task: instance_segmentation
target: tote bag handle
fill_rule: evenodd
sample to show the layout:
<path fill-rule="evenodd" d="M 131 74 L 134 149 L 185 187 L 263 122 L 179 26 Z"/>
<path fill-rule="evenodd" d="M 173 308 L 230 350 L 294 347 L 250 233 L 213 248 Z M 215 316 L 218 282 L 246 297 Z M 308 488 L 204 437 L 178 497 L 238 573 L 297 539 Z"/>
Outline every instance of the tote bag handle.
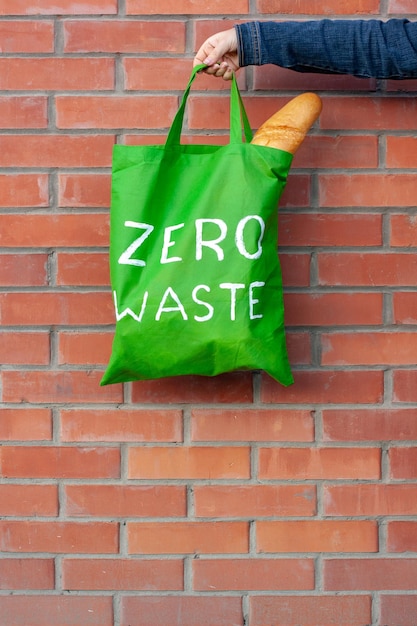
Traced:
<path fill-rule="evenodd" d="M 252 133 L 241 96 L 239 91 L 234 72 L 232 76 L 230 111 L 230 144 L 243 143 L 242 130 L 242 125 L 246 142 L 249 144 L 252 138 Z M 194 67 L 188 84 L 183 95 L 182 100 L 171 127 L 166 142 L 166 147 L 180 144 L 185 109 L 191 86 L 198 72 L 207 66 L 202 64 Z"/>

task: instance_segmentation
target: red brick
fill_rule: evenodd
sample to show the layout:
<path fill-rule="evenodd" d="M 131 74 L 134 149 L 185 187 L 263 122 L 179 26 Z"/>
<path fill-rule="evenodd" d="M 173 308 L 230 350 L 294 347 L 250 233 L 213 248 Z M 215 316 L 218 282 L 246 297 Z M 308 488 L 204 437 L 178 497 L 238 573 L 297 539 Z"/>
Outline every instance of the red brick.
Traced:
<path fill-rule="evenodd" d="M 78 517 L 162 517 L 182 517 L 186 515 L 186 491 L 184 486 L 148 485 L 134 485 L 130 486 L 110 485 L 67 485 L 65 489 L 66 505 L 66 513 L 71 516 Z"/>
<path fill-rule="evenodd" d="M 387 548 L 388 552 L 417 552 L 417 522 L 413 521 L 390 521 L 387 526 Z"/>
<path fill-rule="evenodd" d="M 0 305 L 3 325 L 45 325 L 49 324 L 66 325 L 93 324 L 109 324 L 114 322 L 114 309 L 110 292 L 102 292 L 71 293 L 67 292 L 56 293 L 48 292 L 24 292 L 20 293 L 14 292 L 0 294 Z"/>
<path fill-rule="evenodd" d="M 156 2 L 153 0 L 126 0 L 126 6 L 127 14 L 194 14 L 201 15 L 202 8 L 197 0 L 164 0 L 164 2 Z M 249 4 L 248 0 L 212 0 L 209 6 L 205 6 L 203 11 L 204 15 L 217 14 L 225 15 L 230 14 L 249 13 Z"/>
<path fill-rule="evenodd" d="M 174 596 L 141 596 L 143 597 L 125 596 L 121 598 L 121 626 L 165 626 L 172 623 L 173 616 L 180 616 L 181 626 L 196 626 L 204 618 L 204 626 L 244 626 L 241 597 L 191 596 L 178 595 Z"/>
<path fill-rule="evenodd" d="M 144 409 L 127 408 L 118 410 L 105 409 L 101 410 L 97 409 L 66 409 L 61 412 L 61 441 L 75 441 L 94 442 L 98 441 L 151 442 L 178 442 L 183 440 L 182 427 L 182 410 L 173 408 L 161 409 Z"/>
<path fill-rule="evenodd" d="M 46 135 L 33 134 L 35 135 L 4 135 L 0 137 L 0 167 L 40 167 L 45 168 L 62 167 L 107 167 L 111 165 L 111 158 L 112 148 L 115 142 L 113 135 L 96 136 Z M 102 177 L 95 174 L 96 178 L 102 181 Z M 90 180 L 86 178 L 87 184 L 90 184 Z"/>
<path fill-rule="evenodd" d="M 417 218 L 412 214 L 392 214 L 390 217 L 390 245 L 396 247 L 408 247 L 417 245 Z"/>
<path fill-rule="evenodd" d="M 252 378 L 251 374 L 247 373 L 235 372 L 237 373 L 226 374 L 210 378 L 194 376 L 173 377 L 160 380 L 135 382 L 132 386 L 132 403 L 176 403 L 238 403 L 252 402 L 253 394 L 251 382 Z"/>
<path fill-rule="evenodd" d="M 114 60 L 109 58 L 23 58 L 18 57 L 0 59 L 0 89 L 5 90 L 90 90 L 101 90 L 112 89 L 114 85 Z"/>
<path fill-rule="evenodd" d="M 398 291 L 393 294 L 393 316 L 394 318 L 393 323 L 398 324 L 417 324 L 417 294 L 413 292 L 402 292 Z"/>
<path fill-rule="evenodd" d="M 113 610 L 111 597 L 48 595 L 17 595 L 13 596 L 0 596 L 0 626 L 45 626 L 71 626 L 75 624 L 85 626 L 113 626 Z"/>
<path fill-rule="evenodd" d="M 110 203 L 110 195 L 111 179 L 109 175 L 93 173 L 95 174 L 60 174 L 58 180 L 59 187 L 58 196 L 59 207 L 109 207 Z"/>
<path fill-rule="evenodd" d="M 17 20 L 11 21 L 3 21 L 0 25 L 0 48 L 2 53 L 49 53 L 54 51 L 54 26 L 53 21 Z"/>
<path fill-rule="evenodd" d="M 189 58 L 152 57 L 148 58 L 142 57 L 138 58 L 128 57 L 123 60 L 124 77 L 125 87 L 128 90 L 158 90 L 162 91 L 173 90 L 177 90 L 181 85 L 181 79 L 185 88 L 186 80 L 191 70 L 192 64 Z M 213 77 L 202 73 L 196 79 L 195 88 L 199 90 L 230 90 L 230 84 L 226 81 L 218 81 L 213 79 Z M 198 143 L 206 143 L 210 138 L 204 135 L 198 139 Z M 213 142 L 224 141 L 224 137 L 219 137 Z M 242 83 L 238 74 L 239 84 Z M 146 136 L 141 138 L 145 140 Z"/>
<path fill-rule="evenodd" d="M 291 253 L 289 254 L 281 253 L 279 258 L 281 263 L 283 286 L 306 287 L 310 285 L 310 278 L 311 258 L 311 254 L 303 254 Z"/>
<path fill-rule="evenodd" d="M 312 350 L 312 336 L 306 332 L 295 332 L 287 331 L 286 337 L 289 360 L 292 365 L 312 365 L 313 361 Z"/>
<path fill-rule="evenodd" d="M 0 284 L 3 286 L 43 286 L 47 285 L 48 279 L 47 269 L 48 257 L 46 254 L 5 254 L 0 256 Z"/>
<path fill-rule="evenodd" d="M 282 246 L 336 246 L 340 247 L 355 246 L 376 246 L 382 244 L 382 221 L 380 215 L 330 214 L 303 214 L 298 212 L 294 214 L 284 214 L 279 217 L 279 241 Z"/>
<path fill-rule="evenodd" d="M 318 136 L 308 136 L 303 142 L 296 154 L 293 163 L 293 167 L 326 168 L 370 168 L 378 166 L 378 146 L 377 137 L 369 136 L 340 136 L 336 137 Z M 351 216 L 350 214 L 349 218 L 353 217 L 357 219 L 360 216 Z M 332 216 L 327 215 L 328 218 Z"/>
<path fill-rule="evenodd" d="M 107 364 L 111 351 L 113 333 L 105 332 L 84 333 L 64 332 L 59 334 L 58 355 L 58 360 L 59 364 L 92 364 L 90 365 L 99 364 L 103 365 Z"/>
<path fill-rule="evenodd" d="M 109 221 L 108 214 L 99 213 L 87 214 L 64 214 L 38 215 L 34 214 L 0 215 L 0 244 L 5 247 L 61 247 L 108 246 L 109 236 Z"/>
<path fill-rule="evenodd" d="M 355 3 L 350 0 L 328 0 L 324 3 L 323 0 L 297 0 L 294 4 L 294 0 L 258 0 L 258 9 L 260 13 L 297 14 L 324 15 L 367 14 L 377 14 L 379 11 L 379 0 L 357 0 Z"/>
<path fill-rule="evenodd" d="M 393 398 L 394 402 L 417 402 L 417 370 L 398 370 L 393 373 L 393 387 L 394 385 Z"/>
<path fill-rule="evenodd" d="M 376 522 L 366 521 L 337 521 L 321 520 L 307 521 L 299 520 L 297 521 L 256 521 L 257 552 L 263 553 L 300 552 L 335 552 L 339 553 L 360 552 L 378 552 L 378 527 Z"/>
<path fill-rule="evenodd" d="M 178 21 L 161 21 L 157 22 L 149 21 L 114 20 L 81 20 L 73 21 L 69 20 L 64 23 L 64 52 L 69 53 L 79 52 L 140 53 L 161 52 L 173 54 L 181 54 L 185 52 L 185 23 Z M 191 72 L 191 64 L 189 60 L 189 72 Z"/>
<path fill-rule="evenodd" d="M 358 485 L 324 486 L 324 515 L 339 516 L 380 516 L 403 515 L 417 515 L 417 485 L 356 484 Z"/>
<path fill-rule="evenodd" d="M 415 174 L 367 174 L 323 174 L 319 176 L 320 197 L 319 202 L 321 207 L 386 207 L 390 206 L 411 207 L 415 205 Z"/>
<path fill-rule="evenodd" d="M 48 181 L 48 176 L 45 174 L 0 174 L 0 207 L 45 207 L 49 204 Z M 2 238 L 0 235 L 0 243 L 2 243 Z"/>
<path fill-rule="evenodd" d="M 58 515 L 58 491 L 56 485 L 48 485 L 5 483 L 0 485 L 0 515 L 5 516 L 41 516 L 46 517 Z"/>
<path fill-rule="evenodd" d="M 377 325 L 382 323 L 383 307 L 382 293 L 338 292 L 329 293 L 288 293 L 284 295 L 285 313 L 286 324 L 290 326 L 330 326 L 359 325 Z"/>
<path fill-rule="evenodd" d="M 381 409 L 364 409 L 352 410 L 324 409 L 322 415 L 324 441 L 366 441 L 417 440 L 417 422 L 414 408 L 404 409 Z"/>
<path fill-rule="evenodd" d="M 379 286 L 399 285 L 406 286 L 415 284 L 417 277 L 417 264 L 413 255 L 398 253 L 367 253 L 343 253 L 318 254 L 318 267 L 319 281 L 320 285 Z"/>
<path fill-rule="evenodd" d="M 6 332 L 0 332 L 0 362 L 5 365 L 10 364 L 19 365 L 19 364 L 42 365 L 47 365 L 50 361 L 50 346 L 49 333 L 41 332 L 37 333 L 25 332 Z"/>
<path fill-rule="evenodd" d="M 57 285 L 76 286 L 108 286 L 110 282 L 108 257 L 108 253 L 102 253 L 98 252 L 86 253 L 81 252 L 77 253 L 71 252 L 72 253 L 58 252 L 56 256 L 57 276 Z"/>
<path fill-rule="evenodd" d="M 316 490 L 314 485 L 250 485 L 216 486 L 194 486 L 195 511 L 196 517 L 241 517 L 252 518 L 275 516 L 311 516 L 316 514 Z"/>
<path fill-rule="evenodd" d="M 110 96 L 57 96 L 56 101 L 57 123 L 58 128 L 69 129 L 74 128 L 78 129 L 91 128 L 103 129 L 132 128 L 148 129 L 159 128 L 169 128 L 178 108 L 177 97 L 165 95 L 153 96 Z"/>
<path fill-rule="evenodd" d="M 261 401 L 267 403 L 306 403 L 331 404 L 335 403 L 360 404 L 364 403 L 368 404 L 381 403 L 383 398 L 383 376 L 381 372 L 369 371 L 323 371 L 318 370 L 314 371 L 294 371 L 295 385 L 285 388 L 269 377 L 263 375 L 261 393 Z"/>
<path fill-rule="evenodd" d="M 123 391 L 120 385 L 101 387 L 99 385 L 102 376 L 102 372 L 80 371 L 35 371 L 3 371 L 3 402 L 23 402 L 55 404 L 64 403 L 81 403 L 85 402 L 91 403 L 123 402 Z"/>
<path fill-rule="evenodd" d="M 50 408 L 36 408 L 32 407 L 27 409 L 15 408 L 4 408 L 0 409 L 0 439 L 6 441 L 35 441 L 33 440 L 47 441 L 52 439 L 52 417 Z"/>
<path fill-rule="evenodd" d="M 219 560 L 213 559 L 207 560 L 203 559 L 193 560 L 193 588 L 198 591 L 237 591 L 248 590 L 255 591 L 280 589 L 280 591 L 293 590 L 303 590 L 314 589 L 314 568 L 313 559 L 252 559 L 223 559 Z"/>
<path fill-rule="evenodd" d="M 409 590 L 417 588 L 417 559 L 375 558 L 377 559 L 343 559 L 325 560 L 323 569 L 324 579 L 324 589 L 329 591 L 350 590 L 390 590 L 405 589 Z"/>
<path fill-rule="evenodd" d="M 386 81 L 386 92 L 395 92 L 399 93 L 399 92 L 403 93 L 406 91 L 411 94 L 415 91 L 417 87 L 416 83 L 414 79 L 410 78 L 411 79 L 407 79 L 401 80 L 401 84 L 399 84 L 399 81 L 395 79 L 390 79 Z"/>
<path fill-rule="evenodd" d="M 301 207 L 309 207 L 311 203 L 311 179 L 310 175 L 300 175 L 292 173 L 292 174 L 288 180 L 285 188 L 280 200 L 279 206 L 282 208 Z"/>
<path fill-rule="evenodd" d="M 368 331 L 359 333 L 323 333 L 321 338 L 322 350 L 322 357 L 321 361 L 323 365 L 378 365 L 382 364 L 395 365 L 412 365 L 416 363 L 417 337 L 416 333 L 386 332 L 377 333 Z"/>
<path fill-rule="evenodd" d="M 389 0 L 388 5 L 388 13 L 399 14 L 404 14 L 407 16 L 416 12 L 416 6 L 413 0 Z M 401 626 L 403 625 L 398 625 Z"/>
<path fill-rule="evenodd" d="M 323 91 L 368 92 L 376 91 L 376 80 L 372 79 L 358 78 L 346 75 L 309 73 L 298 72 L 288 69 L 272 65 L 257 66 L 253 68 L 253 90 L 269 90 L 300 91 L 304 92 L 309 91 Z M 358 154 L 360 161 L 362 161 L 362 155 Z M 325 106 L 326 106 L 325 98 L 323 98 Z"/>
<path fill-rule="evenodd" d="M 363 626 L 372 622 L 371 609 L 371 597 L 366 595 L 331 595 L 297 596 L 254 596 L 250 598 L 250 626 L 263 626 L 271 624 L 282 624 L 286 626 L 319 626 Z"/>
<path fill-rule="evenodd" d="M 338 448 L 260 448 L 259 453 L 259 477 L 263 480 L 277 479 L 281 480 L 332 479 L 379 479 L 381 471 L 380 465 L 381 461 L 379 448 Z"/>
<path fill-rule="evenodd" d="M 0 128 L 11 129 L 46 128 L 48 123 L 47 104 L 47 98 L 43 96 L 35 96 L 31 97 L 25 96 L 2 96 L 0 99 Z"/>
<path fill-rule="evenodd" d="M 360 97 L 327 97 L 319 121 L 321 129 L 340 131 L 341 121 L 343 119 L 343 130 L 379 130 L 385 132 L 391 130 L 408 130 L 413 127 L 413 121 L 417 112 L 417 104 L 414 97 L 399 100 L 395 97 L 380 98 L 368 94 L 366 98 Z"/>
<path fill-rule="evenodd" d="M 417 611 L 417 595 L 388 595 L 380 594 L 380 610 L 381 610 L 379 623 L 384 624 L 395 624 L 395 626 L 410 626 L 414 622 Z"/>
<path fill-rule="evenodd" d="M 10 478 L 26 478 L 30 477 L 43 478 L 118 478 L 120 474 L 120 451 L 115 448 L 95 448 L 89 447 L 79 448 L 75 447 L 35 446 L 3 446 L 2 451 L 1 464 L 2 476 Z"/>
<path fill-rule="evenodd" d="M 250 409 L 193 409 L 192 414 L 192 441 L 312 441 L 314 437 L 314 430 L 313 417 L 310 411 L 304 410 L 264 409 Z"/>
<path fill-rule="evenodd" d="M 407 137 L 387 136 L 386 141 L 386 165 L 390 168 L 415 168 L 417 165 L 417 141 L 415 137 Z"/>
<path fill-rule="evenodd" d="M 0 560 L 0 590 L 40 590 L 53 589 L 55 585 L 54 561 L 51 559 L 5 558 Z"/>
<path fill-rule="evenodd" d="M 117 14 L 117 0 L 37 0 L 36 5 L 30 0 L 13 0 L 12 4 L 7 0 L 0 0 L 0 15 L 52 15 L 95 14 L 99 15 L 106 14 Z"/>
<path fill-rule="evenodd" d="M 63 579 L 62 585 L 65 590 L 114 590 L 129 591 L 134 590 L 155 591 L 159 590 L 168 591 L 183 591 L 183 562 L 179 560 L 171 560 L 159 561 L 155 560 L 109 559 L 66 559 L 62 561 Z"/>
<path fill-rule="evenodd" d="M 395 480 L 408 480 L 417 479 L 417 447 L 391 447 L 389 451 L 390 471 L 391 478 Z"/>
<path fill-rule="evenodd" d="M 128 550 L 130 554 L 185 554 L 206 553 L 219 554 L 248 553 L 249 525 L 245 522 L 128 522 Z"/>
<path fill-rule="evenodd" d="M 28 552 L 63 553 L 112 554 L 118 552 L 118 525 L 114 523 L 96 522 L 92 523 L 82 522 L 69 522 L 37 521 L 33 520 L 23 521 L 0 521 L 0 535 L 3 552 Z"/>
<path fill-rule="evenodd" d="M 250 477 L 250 450 L 246 447 L 160 447 L 143 448 L 130 448 L 128 452 L 128 477 L 142 479 L 171 479 L 180 478 L 203 479 L 207 477 L 211 479 L 239 478 L 244 479 Z"/>

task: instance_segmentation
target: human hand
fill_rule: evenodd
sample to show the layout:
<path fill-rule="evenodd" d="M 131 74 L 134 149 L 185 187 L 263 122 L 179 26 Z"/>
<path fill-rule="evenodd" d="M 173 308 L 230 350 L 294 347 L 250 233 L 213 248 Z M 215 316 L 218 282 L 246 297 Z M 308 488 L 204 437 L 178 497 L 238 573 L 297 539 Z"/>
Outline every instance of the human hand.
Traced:
<path fill-rule="evenodd" d="M 196 54 L 192 65 L 205 64 L 208 66 L 203 72 L 213 75 L 217 77 L 221 77 L 225 80 L 230 80 L 232 77 L 232 73 L 239 69 L 239 63 L 237 49 L 237 37 L 235 28 L 220 32 L 208 38 L 202 45 Z"/>

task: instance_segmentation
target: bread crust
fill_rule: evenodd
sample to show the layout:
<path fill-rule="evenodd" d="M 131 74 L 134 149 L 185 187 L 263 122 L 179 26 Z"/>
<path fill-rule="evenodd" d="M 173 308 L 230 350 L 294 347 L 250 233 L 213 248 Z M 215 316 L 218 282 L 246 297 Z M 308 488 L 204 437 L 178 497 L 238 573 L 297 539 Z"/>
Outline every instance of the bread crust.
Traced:
<path fill-rule="evenodd" d="M 313 93 L 308 92 L 299 95 L 291 100 L 282 108 L 261 125 L 255 134 L 251 142 L 253 144 L 271 147 L 283 150 L 294 155 L 311 127 L 320 115 L 322 108 L 322 102 L 319 96 Z"/>

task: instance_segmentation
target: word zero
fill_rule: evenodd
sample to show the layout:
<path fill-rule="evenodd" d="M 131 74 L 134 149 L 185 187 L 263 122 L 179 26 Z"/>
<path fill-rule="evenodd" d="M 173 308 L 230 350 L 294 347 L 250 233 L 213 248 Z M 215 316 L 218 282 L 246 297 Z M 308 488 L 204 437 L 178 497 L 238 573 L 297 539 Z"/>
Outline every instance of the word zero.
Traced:
<path fill-rule="evenodd" d="M 256 215 L 249 215 L 240 220 L 237 225 L 234 240 L 238 253 L 247 259 L 256 260 L 262 255 L 262 242 L 265 231 L 265 223 L 261 217 Z M 216 253 L 218 261 L 224 261 L 224 251 L 220 244 L 225 240 L 228 232 L 227 224 L 223 220 L 214 218 L 195 219 L 195 259 L 199 262 L 203 257 L 203 248 L 210 248 Z M 142 245 L 151 235 L 155 229 L 154 225 L 127 220 L 123 223 L 125 227 L 140 230 L 141 234 L 125 249 L 118 259 L 118 263 L 122 265 L 131 265 L 141 267 L 146 266 L 146 260 L 137 257 L 133 258 Z M 160 259 L 161 264 L 173 263 L 183 261 L 182 257 L 174 256 L 172 249 L 175 245 L 174 233 L 184 228 L 186 223 L 182 223 L 165 227 Z M 249 223 L 254 221 L 258 222 L 260 229 L 259 235 L 255 244 L 256 250 L 252 252 L 248 251 L 245 239 L 245 231 Z M 204 226 L 214 224 L 219 230 L 218 236 L 212 239 L 204 238 Z"/>

